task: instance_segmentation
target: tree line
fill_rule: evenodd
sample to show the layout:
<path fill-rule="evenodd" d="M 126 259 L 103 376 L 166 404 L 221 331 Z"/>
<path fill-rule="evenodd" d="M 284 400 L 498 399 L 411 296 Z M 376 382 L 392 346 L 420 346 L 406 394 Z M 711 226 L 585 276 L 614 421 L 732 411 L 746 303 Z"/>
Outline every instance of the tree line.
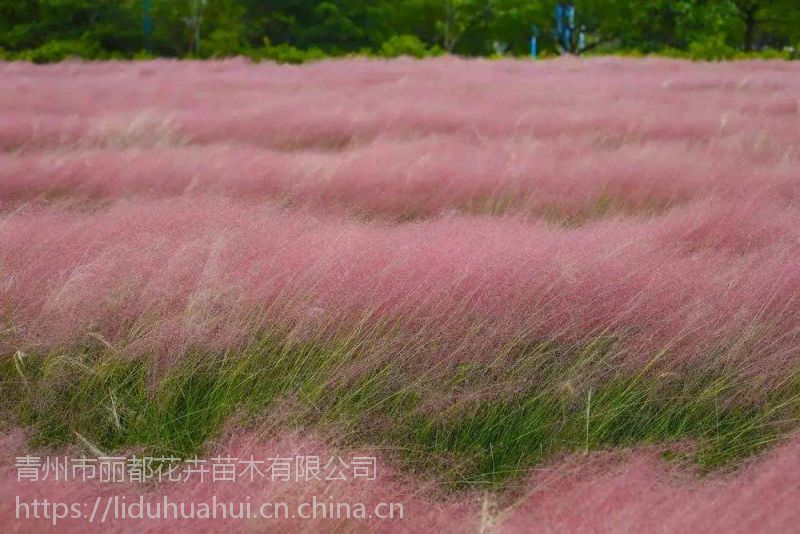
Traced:
<path fill-rule="evenodd" d="M 386 56 L 452 53 L 469 56 L 498 55 L 523 55 L 529 53 L 531 35 L 538 33 L 539 48 L 545 54 L 557 53 L 553 14 L 558 0 L 206 0 L 0 0 L 0 56 L 46 62 L 76 56 L 88 58 L 181 57 L 225 57 L 238 55 L 292 62 L 357 53 Z M 800 5 L 794 0 L 577 0 L 575 26 L 583 34 L 582 45 L 575 53 L 613 53 L 686 55 L 700 59 L 721 59 L 749 53 L 765 55 L 794 55 L 800 41 Z"/>

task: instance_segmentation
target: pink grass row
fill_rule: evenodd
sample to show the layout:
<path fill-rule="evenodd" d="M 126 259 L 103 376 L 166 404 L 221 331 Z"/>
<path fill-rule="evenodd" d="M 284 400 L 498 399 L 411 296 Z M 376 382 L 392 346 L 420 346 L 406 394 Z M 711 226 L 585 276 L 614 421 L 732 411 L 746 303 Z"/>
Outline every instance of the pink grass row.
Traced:
<path fill-rule="evenodd" d="M 140 353 L 165 351 L 176 355 L 192 345 L 220 349 L 245 342 L 255 331 L 296 331 L 307 337 L 344 336 L 359 325 L 364 336 L 388 325 L 438 348 L 424 356 L 439 359 L 492 359 L 504 344 L 523 341 L 589 342 L 600 335 L 616 335 L 627 349 L 625 361 L 639 368 L 665 349 L 677 363 L 723 363 L 764 374 L 781 372 L 797 365 L 800 318 L 800 214 L 793 208 L 758 202 L 699 202 L 653 218 L 613 218 L 570 230 L 512 218 L 455 216 L 401 225 L 355 223 L 343 218 L 288 212 L 276 207 L 204 198 L 118 202 L 110 207 L 86 212 L 48 207 L 21 207 L 0 217 L 0 247 L 3 267 L 1 291 L 9 327 L 17 333 L 7 342 L 31 346 L 69 345 L 94 332 L 120 348 Z M 417 349 L 393 357 L 421 356 Z"/>
<path fill-rule="evenodd" d="M 341 451 L 313 439 L 284 436 L 265 440 L 246 434 L 225 441 L 207 456 L 220 464 L 263 460 L 257 472 L 238 473 L 237 483 L 213 481 L 210 467 L 207 475 L 189 474 L 185 481 L 156 483 L 80 481 L 19 480 L 14 458 L 27 455 L 21 433 L 13 433 L 0 440 L 0 455 L 5 459 L 0 468 L 0 524 L 11 525 L 14 532 L 39 532 L 53 528 L 52 516 L 17 520 L 17 501 L 30 505 L 34 499 L 52 504 L 78 504 L 85 516 L 58 519 L 59 532 L 104 532 L 108 531 L 171 532 L 248 532 L 268 528 L 292 532 L 333 531 L 374 532 L 463 532 L 540 533 L 558 532 L 633 533 L 646 531 L 727 533 L 792 532 L 800 517 L 797 499 L 800 471 L 796 468 L 800 445 L 796 438 L 732 475 L 716 475 L 699 482 L 680 472 L 666 468 L 652 450 L 599 453 L 585 457 L 576 455 L 551 463 L 533 473 L 517 495 L 498 498 L 476 491 L 456 499 L 439 494 L 434 485 L 413 481 L 383 464 L 374 451 Z M 308 480 L 269 482 L 271 458 L 321 458 L 324 465 L 331 458 L 377 457 L 376 480 L 325 481 L 326 475 Z M 200 513 L 205 502 L 213 511 L 214 502 L 240 513 L 249 502 L 251 513 L 284 513 L 273 503 L 286 504 L 289 516 L 266 519 L 222 519 L 222 511 L 217 507 L 218 520 L 175 518 Z M 402 505 L 402 520 L 397 505 L 394 519 L 356 518 L 357 502 L 371 515 L 379 504 L 382 516 L 389 504 Z M 122 515 L 122 504 L 135 514 L 174 513 L 166 519 Z M 60 460 L 80 457 L 80 450 L 58 451 Z M 163 512 L 165 500 L 182 510 Z M 151 508 L 130 508 L 141 500 Z M 316 518 L 299 518 L 312 514 L 316 502 Z M 91 515 L 97 501 L 99 511 Z"/>
<path fill-rule="evenodd" d="M 508 344 L 549 340 L 581 344 L 603 335 L 620 339 L 621 362 L 639 367 L 662 355 L 670 362 L 729 366 L 762 376 L 777 376 L 798 363 L 800 324 L 800 234 L 798 144 L 800 71 L 794 63 L 750 62 L 711 65 L 662 60 L 605 59 L 535 63 L 440 59 L 426 62 L 349 60 L 294 67 L 227 62 L 72 63 L 43 67 L 20 63 L 0 64 L 0 147 L 0 281 L 6 349 L 62 347 L 95 334 L 121 350 L 177 355 L 191 346 L 220 349 L 242 343 L 257 331 L 290 331 L 307 338 L 390 329 L 405 336 L 398 358 L 489 359 Z"/>

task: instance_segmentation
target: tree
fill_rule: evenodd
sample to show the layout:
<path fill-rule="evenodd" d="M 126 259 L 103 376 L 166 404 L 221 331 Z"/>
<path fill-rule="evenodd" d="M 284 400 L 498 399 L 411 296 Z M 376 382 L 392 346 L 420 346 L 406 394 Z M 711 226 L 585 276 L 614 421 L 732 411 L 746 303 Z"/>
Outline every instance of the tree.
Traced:
<path fill-rule="evenodd" d="M 492 17 L 492 0 L 443 0 L 444 16 L 439 26 L 442 38 L 443 47 L 448 53 L 452 53 L 462 36 L 485 18 Z"/>
<path fill-rule="evenodd" d="M 140 40 L 140 24 L 131 9 L 135 0 L 3 0 L 0 3 L 0 46 L 13 50 L 20 50 L 37 48 L 53 40 L 78 43 L 82 42 L 91 47 L 95 46 L 107 50 L 132 51 L 138 48 Z"/>
<path fill-rule="evenodd" d="M 532 24 L 541 29 L 539 44 L 542 49 L 556 49 L 553 33 L 555 0 L 323 0 L 33 0 L 0 0 L 0 47 L 10 55 L 37 50 L 35 57 L 45 62 L 76 54 L 86 58 L 131 56 L 144 49 L 163 56 L 227 56 L 261 50 L 264 42 L 302 54 L 313 47 L 331 55 L 366 50 L 377 52 L 393 37 L 416 37 L 429 49 L 439 45 L 451 53 L 474 55 L 492 53 L 494 43 L 514 54 L 525 54 L 529 51 Z M 575 0 L 577 30 L 585 32 L 585 42 L 570 45 L 571 52 L 584 53 L 600 46 L 655 53 L 665 48 L 687 49 L 713 43 L 731 50 L 738 47 L 751 50 L 764 46 L 775 48 L 800 44 L 800 14 L 796 0 Z"/>
<path fill-rule="evenodd" d="M 731 0 L 741 20 L 744 24 L 744 49 L 749 52 L 755 49 L 758 33 L 761 28 L 768 25 L 776 29 L 786 26 L 796 28 L 798 21 L 798 7 L 795 0 Z"/>

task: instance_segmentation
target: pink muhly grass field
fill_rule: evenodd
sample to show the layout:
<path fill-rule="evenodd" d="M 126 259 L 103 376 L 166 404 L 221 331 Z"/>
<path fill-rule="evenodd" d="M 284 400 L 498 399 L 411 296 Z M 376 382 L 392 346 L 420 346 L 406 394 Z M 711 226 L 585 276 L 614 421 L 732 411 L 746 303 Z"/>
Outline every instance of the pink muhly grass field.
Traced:
<path fill-rule="evenodd" d="M 748 379 L 741 398 L 765 395 L 800 365 L 800 64 L 787 62 L 690 63 L 663 59 L 602 59 L 535 62 L 440 59 L 419 62 L 351 59 L 294 67 L 240 61 L 115 63 L 0 64 L 0 350 L 7 354 L 72 350 L 94 338 L 129 358 L 146 356 L 169 368 L 193 350 L 223 351 L 242 347 L 264 333 L 296 341 L 347 340 L 378 360 L 400 361 L 417 376 L 476 362 L 491 362 L 517 345 L 551 342 L 573 348 L 564 358 L 599 339 L 614 339 L 608 374 L 653 371 L 684 376 L 721 370 Z M 734 475 L 706 481 L 673 479 L 648 448 L 629 451 L 622 460 L 570 457 L 554 463 L 558 476 L 533 475 L 518 502 L 497 504 L 477 492 L 458 501 L 424 492 L 399 473 L 364 498 L 410 497 L 420 522 L 389 527 L 425 531 L 644 531 L 780 531 L 797 525 L 798 451 L 796 440 Z M 205 496 L 206 488 L 183 488 L 164 491 Z M 19 449 L 20 434 L 8 434 L 6 446 Z M 3 481 L 3 507 L 16 489 Z M 303 446 L 304 439 L 288 437 L 281 446 Z M 379 365 L 366 360 L 355 364 L 356 372 Z M 14 512 L 0 507 L 0 524 Z"/>
<path fill-rule="evenodd" d="M 800 215 L 794 209 L 754 202 L 699 202 L 650 219 L 614 217 L 570 230 L 514 217 L 453 216 L 398 225 L 356 223 L 343 218 L 290 213 L 272 206 L 203 198 L 160 200 L 125 200 L 89 211 L 59 207 L 18 207 L 0 218 L 0 248 L 4 255 L 3 299 L 10 304 L 8 318 L 17 335 L 8 339 L 12 344 L 71 345 L 90 332 L 132 352 L 169 351 L 174 355 L 192 345 L 218 348 L 245 341 L 254 328 L 304 331 L 309 335 L 332 335 L 365 320 L 375 327 L 388 320 L 410 336 L 421 330 L 443 343 L 429 358 L 492 358 L 491 348 L 518 339 L 550 339 L 569 342 L 588 341 L 603 333 L 616 333 L 626 345 L 624 360 L 634 366 L 644 365 L 667 346 L 674 361 L 713 364 L 705 359 L 717 350 L 726 363 L 761 374 L 776 374 L 796 364 L 800 316 Z M 415 357 L 421 354 L 398 354 L 394 357 Z"/>
<path fill-rule="evenodd" d="M 170 503 L 213 503 L 251 503 L 254 511 L 262 503 L 293 503 L 334 502 L 363 503 L 370 511 L 379 503 L 403 503 L 403 519 L 380 521 L 329 518 L 312 520 L 283 517 L 269 520 L 270 527 L 290 532 L 341 531 L 400 532 L 496 532 L 512 534 L 532 532 L 595 532 L 604 533 L 658 531 L 687 533 L 698 532 L 719 533 L 792 532 L 800 517 L 800 508 L 796 507 L 800 475 L 797 465 L 800 444 L 796 438 L 733 475 L 719 476 L 699 481 L 665 467 L 653 451 L 647 450 L 569 457 L 535 472 L 520 495 L 499 501 L 486 493 L 476 493 L 455 501 L 378 463 L 377 480 L 315 481 L 305 484 L 252 482 L 248 480 L 234 483 L 214 482 L 210 475 L 201 482 L 197 474 L 185 481 L 148 484 L 65 481 L 42 483 L 16 481 L 16 472 L 8 462 L 0 466 L 0 524 L 9 524 L 14 521 L 16 501 L 86 502 L 91 505 L 100 497 L 103 509 L 107 499 L 119 498 L 119 502 L 135 503 L 142 497 L 153 506 L 167 498 Z M 115 519 L 111 513 L 103 524 L 98 513 L 94 523 L 67 518 L 58 523 L 61 532 L 102 532 L 113 531 L 162 532 L 167 528 L 173 532 L 251 532 L 259 523 L 229 519 L 195 520 Z M 220 445 L 211 455 L 221 458 L 269 458 L 275 455 L 349 458 L 374 452 L 333 450 L 317 440 L 288 435 L 266 440 L 244 433 Z M 27 454 L 22 435 L 18 432 L 6 436 L 0 443 L 2 458 Z M 49 521 L 31 519 L 13 532 L 37 532 L 53 528 Z"/>

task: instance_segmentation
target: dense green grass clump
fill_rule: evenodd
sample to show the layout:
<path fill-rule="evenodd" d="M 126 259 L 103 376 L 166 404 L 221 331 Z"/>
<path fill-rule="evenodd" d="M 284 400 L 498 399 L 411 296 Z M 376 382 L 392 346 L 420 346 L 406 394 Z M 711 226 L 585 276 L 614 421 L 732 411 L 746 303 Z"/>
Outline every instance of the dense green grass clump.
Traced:
<path fill-rule="evenodd" d="M 243 351 L 221 354 L 193 353 L 160 375 L 151 361 L 125 358 L 98 347 L 88 347 L 69 356 L 20 354 L 5 358 L 0 365 L 0 409 L 10 425 L 32 426 L 34 446 L 58 446 L 78 441 L 105 452 L 135 447 L 159 455 L 169 454 L 185 458 L 199 454 L 228 424 L 271 431 L 308 431 L 338 441 L 339 445 L 379 447 L 392 459 L 416 474 L 434 477 L 453 489 L 476 486 L 499 488 L 558 454 L 640 444 L 666 444 L 688 439 L 693 446 L 679 456 L 693 458 L 702 469 L 732 466 L 797 427 L 800 403 L 800 386 L 796 380 L 787 381 L 756 401 L 737 399 L 737 382 L 719 374 L 685 378 L 676 374 L 617 376 L 591 382 L 578 380 L 588 367 L 556 366 L 549 343 L 514 352 L 515 363 L 502 372 L 480 364 L 458 365 L 438 374 L 414 372 L 400 363 L 385 363 L 352 373 L 360 349 L 347 343 L 286 343 L 267 337 Z M 520 386 L 519 373 L 538 377 L 526 386 Z"/>

